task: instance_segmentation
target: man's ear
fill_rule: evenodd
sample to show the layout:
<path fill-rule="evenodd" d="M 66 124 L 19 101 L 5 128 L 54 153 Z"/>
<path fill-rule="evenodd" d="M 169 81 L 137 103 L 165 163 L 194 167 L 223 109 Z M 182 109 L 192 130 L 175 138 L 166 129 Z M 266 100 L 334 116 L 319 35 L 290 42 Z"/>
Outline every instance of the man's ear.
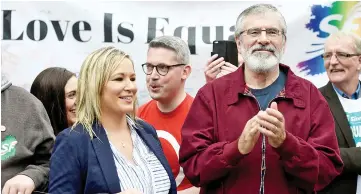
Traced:
<path fill-rule="evenodd" d="M 286 49 L 287 38 L 284 34 L 284 38 L 283 41 L 284 39 L 283 46 L 283 53 L 284 53 Z"/>
<path fill-rule="evenodd" d="M 183 69 L 181 79 L 185 80 L 186 79 L 190 76 L 192 69 L 191 65 L 187 64 L 189 65 L 185 65 L 185 67 Z"/>
<path fill-rule="evenodd" d="M 238 53 L 240 53 L 241 49 L 240 45 L 241 43 L 241 41 L 239 37 L 235 37 L 235 39 L 237 46 Z"/>

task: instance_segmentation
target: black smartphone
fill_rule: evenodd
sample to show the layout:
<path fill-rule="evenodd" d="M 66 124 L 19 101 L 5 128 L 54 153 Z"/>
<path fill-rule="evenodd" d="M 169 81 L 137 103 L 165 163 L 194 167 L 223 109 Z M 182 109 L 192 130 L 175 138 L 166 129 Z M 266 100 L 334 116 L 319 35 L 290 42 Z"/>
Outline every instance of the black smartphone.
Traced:
<path fill-rule="evenodd" d="M 211 52 L 211 56 L 215 55 L 213 54 L 218 54 L 218 58 L 222 57 L 226 60 L 225 61 L 230 63 L 238 67 L 238 53 L 237 46 L 235 41 L 222 40 L 220 41 L 213 41 L 213 51 Z"/>

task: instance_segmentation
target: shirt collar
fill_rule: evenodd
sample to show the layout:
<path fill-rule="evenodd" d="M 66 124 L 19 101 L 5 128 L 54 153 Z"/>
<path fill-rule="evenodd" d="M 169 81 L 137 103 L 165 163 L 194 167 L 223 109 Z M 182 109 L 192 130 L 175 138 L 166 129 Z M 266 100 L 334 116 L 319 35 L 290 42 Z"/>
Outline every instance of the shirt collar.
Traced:
<path fill-rule="evenodd" d="M 361 81 L 360 83 L 359 81 L 356 91 L 350 96 L 349 96 L 345 93 L 339 89 L 333 84 L 332 85 L 335 91 L 340 95 L 345 98 L 349 99 L 353 99 L 355 100 L 359 98 L 360 96 Z"/>

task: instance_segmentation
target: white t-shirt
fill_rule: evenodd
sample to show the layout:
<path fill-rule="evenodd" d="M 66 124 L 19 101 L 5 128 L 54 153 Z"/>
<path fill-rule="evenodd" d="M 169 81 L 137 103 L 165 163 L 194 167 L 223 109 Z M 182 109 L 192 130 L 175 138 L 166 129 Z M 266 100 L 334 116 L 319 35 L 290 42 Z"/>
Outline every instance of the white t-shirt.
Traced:
<path fill-rule="evenodd" d="M 347 117 L 352 133 L 354 140 L 356 144 L 356 147 L 360 147 L 361 150 L 361 98 L 356 99 L 358 100 L 352 99 L 348 99 L 341 96 L 336 92 L 342 105 Z M 357 186 L 357 190 L 356 194 L 361 194 L 361 177 L 359 174 L 358 179 Z"/>

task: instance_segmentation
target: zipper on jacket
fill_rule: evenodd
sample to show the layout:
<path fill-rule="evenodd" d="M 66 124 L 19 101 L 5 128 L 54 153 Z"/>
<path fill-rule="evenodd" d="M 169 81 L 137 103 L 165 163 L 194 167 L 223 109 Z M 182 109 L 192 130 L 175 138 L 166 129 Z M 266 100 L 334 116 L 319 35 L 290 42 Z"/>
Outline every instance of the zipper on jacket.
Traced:
<path fill-rule="evenodd" d="M 259 194 L 264 194 L 264 181 L 266 173 L 266 160 L 265 156 L 266 151 L 265 138 L 264 134 L 262 134 L 262 142 L 261 151 L 262 155 L 261 166 L 261 178 L 260 183 Z M 262 109 L 257 99 L 254 95 L 246 94 L 248 96 L 256 100 L 257 104 L 259 109 L 258 112 Z"/>
<path fill-rule="evenodd" d="M 266 135 L 262 134 L 262 144 L 261 148 L 262 153 L 261 170 L 261 178 L 259 194 L 265 194 L 265 189 L 264 184 L 266 173 L 266 141 L 265 136 Z M 245 94 L 245 95 L 250 97 L 256 100 L 259 110 L 259 111 L 262 110 L 262 109 L 256 97 L 252 94 Z M 267 106 L 267 108 L 270 108 L 270 104 L 275 100 L 279 98 L 285 98 L 278 94 L 277 96 L 270 101 L 269 102 Z"/>

